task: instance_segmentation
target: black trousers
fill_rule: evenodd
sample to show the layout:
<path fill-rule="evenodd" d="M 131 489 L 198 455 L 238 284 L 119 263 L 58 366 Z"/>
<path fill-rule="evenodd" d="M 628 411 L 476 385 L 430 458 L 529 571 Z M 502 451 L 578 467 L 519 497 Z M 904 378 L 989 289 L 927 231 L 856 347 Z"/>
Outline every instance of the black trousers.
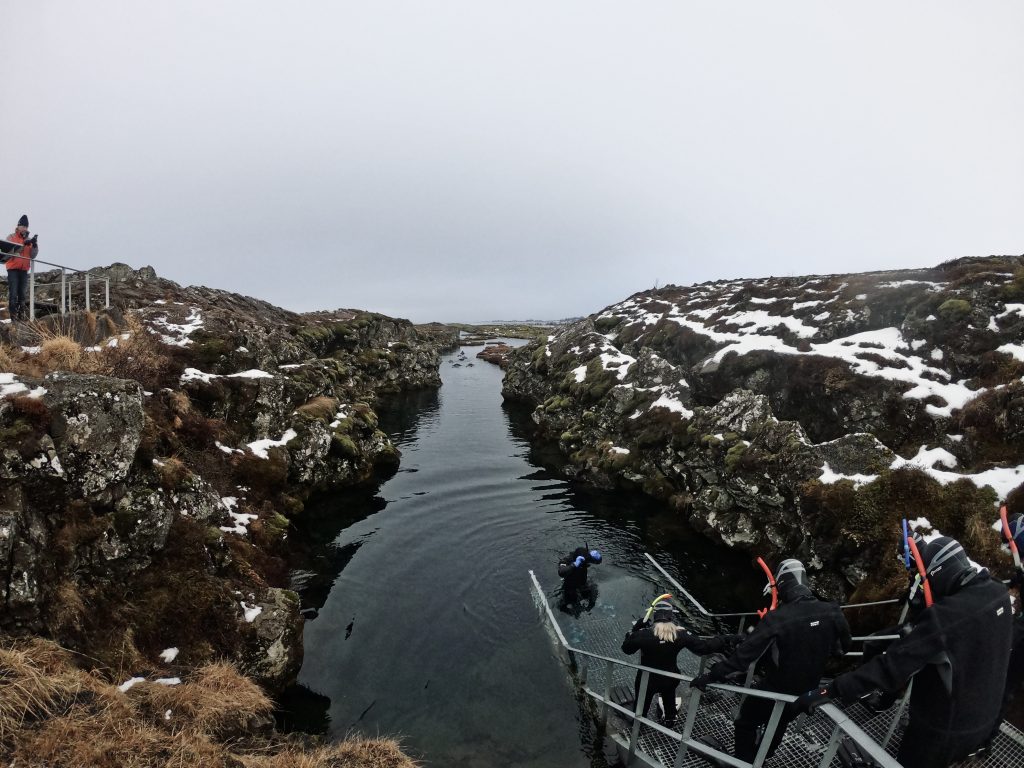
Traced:
<path fill-rule="evenodd" d="M 677 714 L 676 699 L 675 695 L 678 685 L 678 680 L 674 678 L 669 678 L 651 674 L 648 684 L 643 703 L 641 714 L 646 715 L 655 694 L 660 694 L 667 721 L 674 720 Z M 638 700 L 642 674 L 638 671 L 635 682 L 634 700 Z"/>
<path fill-rule="evenodd" d="M 758 728 L 768 723 L 775 703 L 773 700 L 752 697 L 748 696 L 744 701 L 734 725 L 735 753 L 736 757 L 747 762 L 752 762 L 756 756 L 758 747 L 757 736 Z M 771 757 L 781 742 L 789 723 L 794 719 L 796 713 L 788 706 L 783 709 L 779 724 L 766 757 Z"/>
<path fill-rule="evenodd" d="M 938 730 L 924 726 L 912 715 L 902 739 L 897 759 L 904 768 L 945 768 L 952 763 L 961 761 L 987 740 L 987 729 L 978 729 L 973 732 L 964 732 L 945 730 Z"/>
<path fill-rule="evenodd" d="M 27 270 L 13 269 L 9 269 L 7 272 L 9 291 L 9 312 L 12 320 L 24 314 L 27 310 L 29 276 Z"/>

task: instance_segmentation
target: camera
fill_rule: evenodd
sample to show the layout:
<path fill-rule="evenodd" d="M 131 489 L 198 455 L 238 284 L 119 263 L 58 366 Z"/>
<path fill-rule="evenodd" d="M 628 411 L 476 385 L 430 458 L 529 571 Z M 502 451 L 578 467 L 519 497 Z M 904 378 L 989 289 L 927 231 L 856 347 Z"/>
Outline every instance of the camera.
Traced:
<path fill-rule="evenodd" d="M 34 247 L 37 245 L 37 240 L 38 236 L 37 234 L 24 241 L 24 245 Z"/>

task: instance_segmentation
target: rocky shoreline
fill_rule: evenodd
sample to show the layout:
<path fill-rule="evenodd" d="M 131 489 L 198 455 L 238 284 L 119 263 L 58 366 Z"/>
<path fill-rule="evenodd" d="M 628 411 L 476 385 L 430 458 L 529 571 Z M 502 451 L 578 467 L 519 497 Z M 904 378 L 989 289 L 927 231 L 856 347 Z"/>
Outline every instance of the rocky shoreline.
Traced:
<path fill-rule="evenodd" d="M 996 500 L 1006 500 L 1012 511 L 1024 511 L 1024 257 L 965 258 L 929 270 L 721 281 L 688 287 L 669 286 L 630 297 L 509 356 L 503 397 L 530 404 L 542 436 L 557 441 L 575 477 L 601 486 L 638 488 L 667 502 L 699 530 L 724 543 L 762 556 L 798 556 L 810 564 L 819 590 L 837 597 L 868 597 L 892 590 L 903 578 L 891 553 L 901 517 L 961 539 L 976 558 L 1000 570 L 1010 566 L 991 527 L 997 516 Z"/>
<path fill-rule="evenodd" d="M 46 637 L 92 660 L 88 667 L 119 685 L 122 677 L 186 677 L 193 671 L 225 658 L 272 694 L 293 681 L 302 659 L 302 623 L 296 594 L 287 589 L 287 531 L 311 495 L 361 483 L 398 465 L 399 453 L 378 426 L 374 407 L 381 397 L 407 390 L 439 386 L 439 351 L 456 346 L 458 333 L 443 326 L 415 327 L 410 322 L 356 310 L 295 314 L 248 297 L 200 287 L 183 287 L 157 277 L 152 270 L 115 265 L 105 270 L 111 277 L 112 310 L 4 329 L 0 374 L 0 558 L 2 562 L 0 630 L 10 638 Z"/>

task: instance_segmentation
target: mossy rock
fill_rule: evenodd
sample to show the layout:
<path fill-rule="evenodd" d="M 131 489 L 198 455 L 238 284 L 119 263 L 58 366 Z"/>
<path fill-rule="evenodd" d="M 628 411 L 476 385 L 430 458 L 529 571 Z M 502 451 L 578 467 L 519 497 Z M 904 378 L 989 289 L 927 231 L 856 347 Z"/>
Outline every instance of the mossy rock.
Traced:
<path fill-rule="evenodd" d="M 337 454 L 346 458 L 354 459 L 359 457 L 360 452 L 354 440 L 349 436 L 335 432 L 332 436 L 331 443 L 331 450 Z"/>
<path fill-rule="evenodd" d="M 731 472 L 735 472 L 740 464 L 748 448 L 746 444 L 741 442 L 733 445 L 726 453 L 724 460 L 725 467 Z"/>
<path fill-rule="evenodd" d="M 274 512 L 261 518 L 265 535 L 269 540 L 276 541 L 282 540 L 287 533 L 290 526 L 289 518 L 278 512 Z"/>
<path fill-rule="evenodd" d="M 375 455 L 374 460 L 375 465 L 381 467 L 398 467 L 400 463 L 400 452 L 390 442 Z"/>
<path fill-rule="evenodd" d="M 597 332 L 602 333 L 607 333 L 621 324 L 625 318 L 621 317 L 612 315 L 614 316 L 606 316 L 597 318 L 594 322 L 594 327 Z"/>
<path fill-rule="evenodd" d="M 951 322 L 959 321 L 968 316 L 971 312 L 972 306 L 967 300 L 953 298 L 945 301 L 939 306 L 937 311 L 944 320 Z"/>

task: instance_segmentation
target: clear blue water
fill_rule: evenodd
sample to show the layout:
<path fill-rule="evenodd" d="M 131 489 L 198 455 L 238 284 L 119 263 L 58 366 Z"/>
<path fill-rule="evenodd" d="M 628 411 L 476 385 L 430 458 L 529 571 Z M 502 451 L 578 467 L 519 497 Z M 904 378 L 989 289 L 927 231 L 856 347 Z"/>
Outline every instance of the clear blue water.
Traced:
<path fill-rule="evenodd" d="M 533 599 L 528 571 L 532 569 L 553 598 L 557 585 L 557 557 L 585 543 L 602 550 L 606 561 L 590 570 L 599 592 L 594 610 L 626 632 L 636 612 L 657 593 L 642 555 L 649 550 L 713 610 L 745 610 L 759 601 L 760 580 L 745 557 L 710 544 L 662 505 L 639 494 L 603 491 L 571 482 L 556 470 L 557 454 L 530 447 L 530 411 L 502 406 L 500 368 L 474 359 L 477 348 L 465 348 L 469 359 L 456 368 L 454 353 L 441 364 L 442 389 L 405 398 L 382 412 L 381 424 L 402 452 L 401 469 L 380 485 L 335 495 L 308 509 L 296 537 L 301 551 L 292 573 L 293 586 L 320 615 L 305 625 L 305 659 L 298 681 L 306 695 L 284 701 L 300 728 L 324 730 L 335 739 L 352 732 L 400 736 L 406 749 L 429 765 L 465 768 L 481 766 L 607 766 Z"/>

